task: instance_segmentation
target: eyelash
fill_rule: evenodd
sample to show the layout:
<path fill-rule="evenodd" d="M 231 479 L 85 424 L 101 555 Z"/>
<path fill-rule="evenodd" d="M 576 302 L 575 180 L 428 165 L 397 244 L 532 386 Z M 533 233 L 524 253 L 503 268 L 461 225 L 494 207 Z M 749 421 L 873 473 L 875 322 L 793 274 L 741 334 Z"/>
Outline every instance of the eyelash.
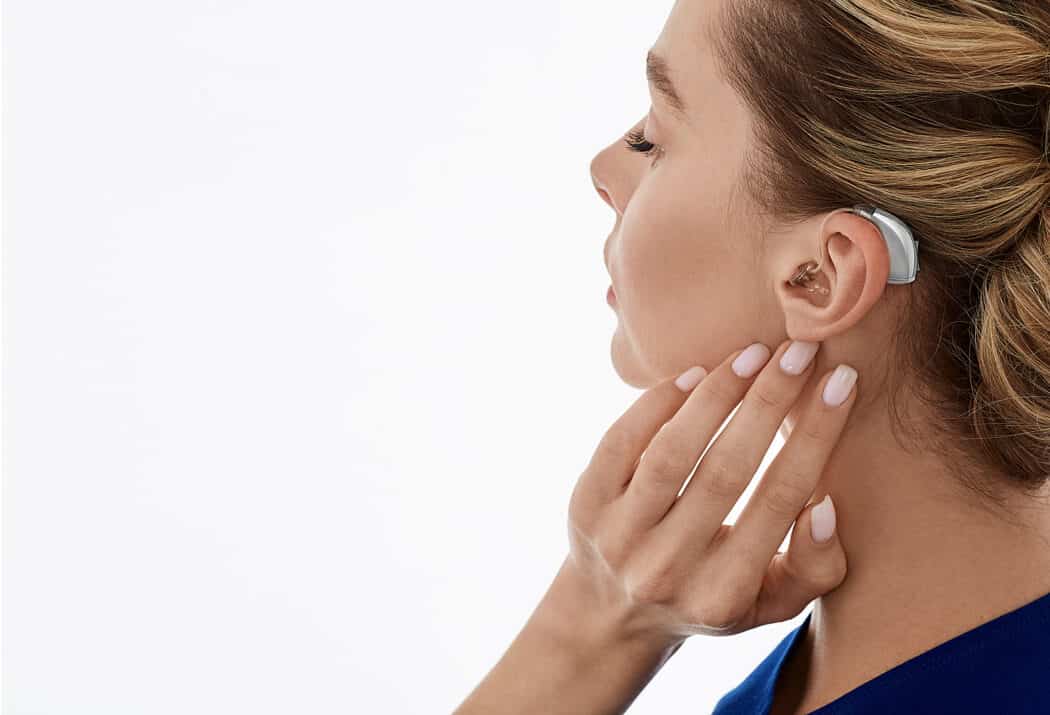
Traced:
<path fill-rule="evenodd" d="M 647 156 L 662 153 L 663 147 L 648 141 L 640 130 L 632 130 L 626 135 L 625 142 L 628 148 L 633 151 L 641 153 Z"/>

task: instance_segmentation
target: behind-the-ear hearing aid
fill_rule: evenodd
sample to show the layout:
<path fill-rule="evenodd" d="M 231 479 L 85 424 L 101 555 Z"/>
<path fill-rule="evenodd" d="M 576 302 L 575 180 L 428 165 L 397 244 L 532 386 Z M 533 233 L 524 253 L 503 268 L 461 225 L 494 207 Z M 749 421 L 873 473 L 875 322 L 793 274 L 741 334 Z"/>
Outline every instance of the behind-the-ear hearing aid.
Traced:
<path fill-rule="evenodd" d="M 824 224 L 830 216 L 841 211 L 846 211 L 865 217 L 876 225 L 887 244 L 890 258 L 890 268 L 887 282 L 891 284 L 906 284 L 914 281 L 919 270 L 918 261 L 918 243 L 907 224 L 893 214 L 870 205 L 858 204 L 851 208 L 837 209 L 826 216 L 819 235 L 823 236 Z M 816 272 L 823 263 L 823 244 L 820 244 L 821 259 L 817 264 L 811 261 L 801 266 L 798 271 L 788 282 L 794 285 L 804 285 L 814 278 L 811 274 Z M 823 295 L 829 291 L 825 288 L 808 287 L 809 292 L 820 291 Z"/>

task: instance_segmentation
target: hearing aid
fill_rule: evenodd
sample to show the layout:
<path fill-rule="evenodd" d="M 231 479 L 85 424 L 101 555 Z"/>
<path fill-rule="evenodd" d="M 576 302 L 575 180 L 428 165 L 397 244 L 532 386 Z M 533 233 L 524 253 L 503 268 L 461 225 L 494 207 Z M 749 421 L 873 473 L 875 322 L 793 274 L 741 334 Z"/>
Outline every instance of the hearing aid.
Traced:
<path fill-rule="evenodd" d="M 889 212 L 867 204 L 858 204 L 850 208 L 837 209 L 826 216 L 819 235 L 823 235 L 824 224 L 831 215 L 843 211 L 850 212 L 862 216 L 875 224 L 887 245 L 890 259 L 890 268 L 887 283 L 892 284 L 906 284 L 914 281 L 920 269 L 918 263 L 918 242 L 905 222 Z M 802 286 L 814 279 L 813 275 L 823 263 L 823 249 L 821 244 L 821 260 L 817 263 L 811 261 L 800 266 L 798 272 L 788 281 L 792 284 Z M 807 291 L 827 294 L 827 288 L 816 288 L 809 286 Z"/>

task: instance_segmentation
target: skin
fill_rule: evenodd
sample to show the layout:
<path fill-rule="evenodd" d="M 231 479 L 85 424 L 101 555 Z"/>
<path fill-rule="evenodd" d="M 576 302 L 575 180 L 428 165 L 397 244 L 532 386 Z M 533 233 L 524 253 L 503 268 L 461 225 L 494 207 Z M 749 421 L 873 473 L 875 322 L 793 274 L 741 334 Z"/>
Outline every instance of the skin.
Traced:
<path fill-rule="evenodd" d="M 862 217 L 846 213 L 818 216 L 788 229 L 761 225 L 733 181 L 750 144 L 752 116 L 730 86 L 717 76 L 714 56 L 701 44 L 699 28 L 713 21 L 722 0 L 678 0 L 652 49 L 670 64 L 672 78 L 691 113 L 679 120 L 654 88 L 649 112 L 639 125 L 648 140 L 664 148 L 655 158 L 628 150 L 619 136 L 592 159 L 591 172 L 599 196 L 615 210 L 616 223 L 606 242 L 604 256 L 616 295 L 617 324 L 610 355 L 618 375 L 631 386 L 649 389 L 695 365 L 714 367 L 729 353 L 759 339 L 772 348 L 788 338 L 821 342 L 812 376 L 779 429 L 788 438 L 801 420 L 801 406 L 817 393 L 822 375 L 841 362 L 857 368 L 860 396 L 814 491 L 833 495 L 838 521 L 837 531 L 848 560 L 848 575 L 840 586 L 816 599 L 810 629 L 784 672 L 774 713 L 804 713 L 820 707 L 894 666 L 976 626 L 1050 592 L 1050 492 L 1040 500 L 1018 497 L 1010 504 L 1015 523 L 995 517 L 959 488 L 948 467 L 934 455 L 906 451 L 891 434 L 884 378 L 892 357 L 886 348 L 908 285 L 887 285 L 889 255 L 876 227 Z M 786 284 L 801 264 L 819 258 L 818 245 L 823 245 L 825 258 L 816 284 L 828 288 L 828 296 Z M 932 421 L 916 402 L 905 411 L 919 425 Z"/>

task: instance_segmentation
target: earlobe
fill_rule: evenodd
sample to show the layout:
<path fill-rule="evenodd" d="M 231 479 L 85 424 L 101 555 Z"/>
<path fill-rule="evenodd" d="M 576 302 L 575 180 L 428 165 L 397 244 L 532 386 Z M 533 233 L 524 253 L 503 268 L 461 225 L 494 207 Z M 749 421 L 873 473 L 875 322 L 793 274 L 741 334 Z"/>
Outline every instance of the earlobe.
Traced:
<path fill-rule="evenodd" d="M 798 253 L 791 254 L 792 260 L 777 288 L 785 317 L 787 333 L 792 339 L 822 341 L 831 336 L 844 332 L 861 320 L 883 293 L 889 274 L 890 261 L 887 248 L 878 227 L 863 217 L 841 209 L 825 216 L 819 235 L 822 260 L 798 260 Z"/>

